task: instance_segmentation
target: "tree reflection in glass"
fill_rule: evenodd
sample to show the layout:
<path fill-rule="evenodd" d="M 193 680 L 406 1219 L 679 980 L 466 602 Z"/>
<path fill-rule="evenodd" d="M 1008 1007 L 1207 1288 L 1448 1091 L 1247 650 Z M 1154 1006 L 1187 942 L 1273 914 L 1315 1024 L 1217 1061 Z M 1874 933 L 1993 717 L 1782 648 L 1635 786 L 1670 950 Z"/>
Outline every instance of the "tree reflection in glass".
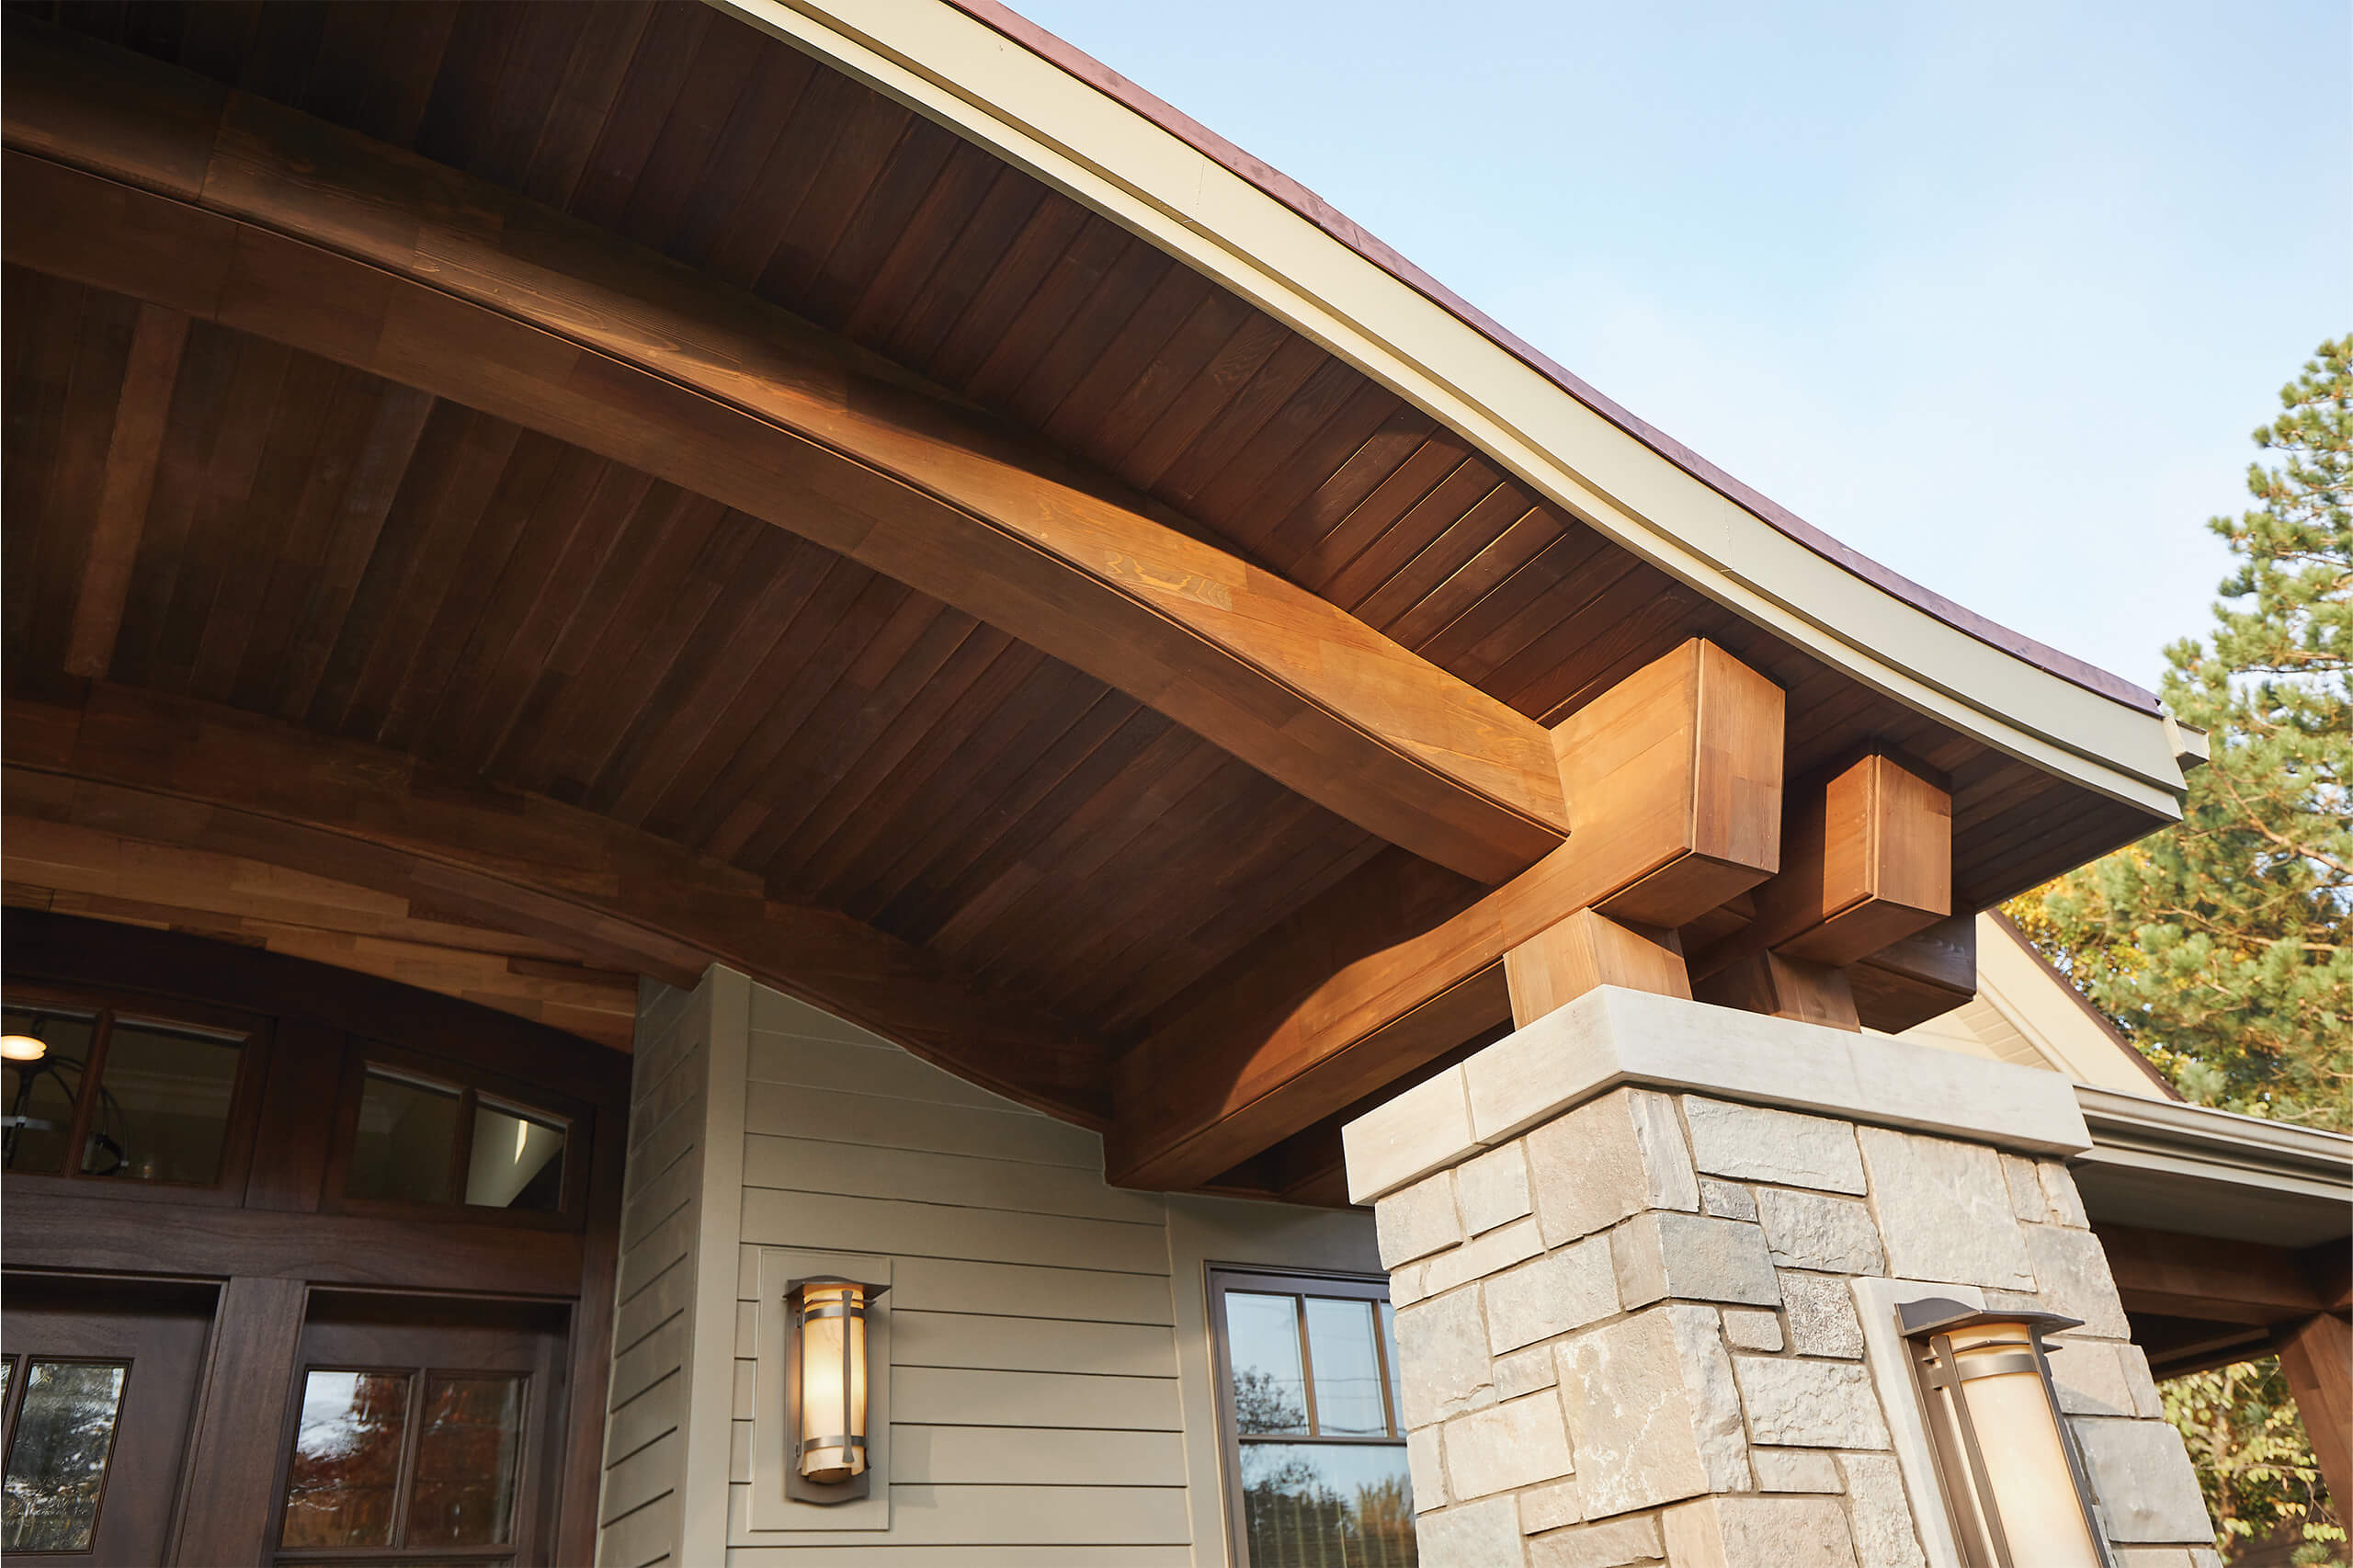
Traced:
<path fill-rule="evenodd" d="M 1237 1430 L 1244 1435 L 1305 1434 L 1309 1429 L 1297 1316 L 1297 1298 L 1229 1290 L 1225 1298 L 1229 1343 L 1236 1400 Z"/>
<path fill-rule="evenodd" d="M 282 1540 L 289 1547 L 391 1546 L 411 1381 L 407 1373 L 313 1369 L 307 1374 L 301 1418 L 290 1468 Z"/>
<path fill-rule="evenodd" d="M 1240 1447 L 1245 1533 L 1250 1568 L 1413 1568 L 1417 1562 L 1413 1506 L 1404 1449 L 1390 1445 L 1253 1443 Z"/>
<path fill-rule="evenodd" d="M 23 1402 L 6 1470 L 4 1500 L 0 1500 L 0 1548 L 12 1551 L 77 1551 L 89 1550 L 95 1531 L 127 1374 L 124 1364 L 33 1360 L 28 1367 Z"/>

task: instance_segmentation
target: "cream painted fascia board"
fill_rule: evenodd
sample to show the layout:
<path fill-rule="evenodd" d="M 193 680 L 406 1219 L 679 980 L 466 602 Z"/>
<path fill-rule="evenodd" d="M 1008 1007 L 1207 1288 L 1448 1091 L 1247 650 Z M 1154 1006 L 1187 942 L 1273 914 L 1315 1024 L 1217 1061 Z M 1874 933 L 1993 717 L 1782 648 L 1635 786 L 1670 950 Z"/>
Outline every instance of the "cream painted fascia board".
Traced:
<path fill-rule="evenodd" d="M 2182 773 L 2164 719 L 2102 696 L 1994 647 L 1859 577 L 1729 500 L 1564 392 L 1498 343 L 1167 130 L 940 0 L 706 0 L 934 119 L 1136 233 L 1316 342 L 1456 431 L 1530 487 L 1688 585 L 1880 691 L 2010 756 L 2167 819 L 2177 816 Z"/>
<path fill-rule="evenodd" d="M 2051 968 L 2005 924 L 1987 913 L 1976 917 L 1979 990 L 2054 1069 L 2078 1082 L 2119 1093 L 2163 1101 L 2166 1096 L 2129 1044 L 2100 1026 L 2077 999 L 2066 993 L 2067 981 Z"/>
<path fill-rule="evenodd" d="M 2081 1161 L 2174 1174 L 2353 1204 L 2353 1137 L 2186 1103 L 2150 1098 L 2078 1084 L 2075 1096 L 2094 1143 Z"/>

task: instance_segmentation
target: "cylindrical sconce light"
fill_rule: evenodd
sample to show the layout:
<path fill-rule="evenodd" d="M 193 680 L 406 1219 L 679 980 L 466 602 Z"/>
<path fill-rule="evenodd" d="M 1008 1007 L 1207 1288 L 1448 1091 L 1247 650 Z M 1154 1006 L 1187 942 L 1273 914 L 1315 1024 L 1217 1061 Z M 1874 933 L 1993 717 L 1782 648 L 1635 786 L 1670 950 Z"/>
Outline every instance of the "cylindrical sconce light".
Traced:
<path fill-rule="evenodd" d="M 784 1297 L 788 1316 L 787 1407 L 792 1446 L 786 1476 L 787 1497 L 823 1505 L 852 1501 L 869 1494 L 867 1321 L 870 1304 L 888 1288 L 833 1277 L 792 1280 Z"/>
<path fill-rule="evenodd" d="M 2087 1482 L 2058 1403 L 2042 1335 L 2081 1322 L 2044 1312 L 1978 1312 L 1949 1299 L 1934 1298 L 1902 1304 L 1896 1311 L 1937 1460 L 1942 1493 L 1967 1568 L 2114 1568 L 2091 1506 Z"/>

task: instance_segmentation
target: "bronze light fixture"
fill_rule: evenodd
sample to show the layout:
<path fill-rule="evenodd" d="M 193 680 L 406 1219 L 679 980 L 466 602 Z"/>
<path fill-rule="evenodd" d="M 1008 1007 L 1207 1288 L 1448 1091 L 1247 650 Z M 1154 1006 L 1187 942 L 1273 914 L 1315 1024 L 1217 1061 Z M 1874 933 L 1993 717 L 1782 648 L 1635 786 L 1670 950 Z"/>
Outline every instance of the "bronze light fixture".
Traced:
<path fill-rule="evenodd" d="M 2091 1506 L 2087 1480 L 2060 1410 L 2042 1336 L 2081 1322 L 2048 1312 L 1974 1310 L 1949 1299 L 1931 1298 L 1900 1304 L 1895 1312 L 1922 1406 L 1944 1498 L 1966 1568 L 2115 1568 Z"/>
<path fill-rule="evenodd" d="M 853 1501 L 869 1495 L 867 1321 L 870 1305 L 887 1287 L 822 1276 L 791 1281 L 784 1296 L 789 1317 L 786 1376 L 787 1412 L 792 1435 L 791 1461 L 786 1468 L 786 1495 L 794 1500 L 828 1505 Z"/>

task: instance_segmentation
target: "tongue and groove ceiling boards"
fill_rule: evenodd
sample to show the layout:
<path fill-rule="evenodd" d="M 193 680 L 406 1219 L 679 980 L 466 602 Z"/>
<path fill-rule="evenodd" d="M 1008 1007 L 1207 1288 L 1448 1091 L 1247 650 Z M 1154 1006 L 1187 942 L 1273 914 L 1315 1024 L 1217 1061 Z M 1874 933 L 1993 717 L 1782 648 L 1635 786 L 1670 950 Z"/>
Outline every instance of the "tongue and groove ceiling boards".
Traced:
<path fill-rule="evenodd" d="M 1786 773 L 1799 779 L 1876 747 L 1951 783 L 1953 909 L 1976 909 L 2154 826 L 2147 791 L 2095 788 L 1903 704 L 1610 540 L 1384 384 L 1143 236 L 813 54 L 699 4 L 468 4 L 8 6 L 5 573 L 10 813 L 48 835 L 7 868 L 12 900 L 291 945 L 308 920 L 434 983 L 551 1018 L 631 971 L 681 978 L 716 956 L 1060 1115 L 1108 1121 L 1114 1064 L 1319 902 L 1384 888 L 1403 936 L 1456 914 L 1570 833 L 1544 733 L 1699 637 L 1786 693 Z M 356 894 L 233 909 L 162 850 L 298 870 Z M 2140 717 L 2146 699 L 2093 673 L 2037 673 Z"/>

